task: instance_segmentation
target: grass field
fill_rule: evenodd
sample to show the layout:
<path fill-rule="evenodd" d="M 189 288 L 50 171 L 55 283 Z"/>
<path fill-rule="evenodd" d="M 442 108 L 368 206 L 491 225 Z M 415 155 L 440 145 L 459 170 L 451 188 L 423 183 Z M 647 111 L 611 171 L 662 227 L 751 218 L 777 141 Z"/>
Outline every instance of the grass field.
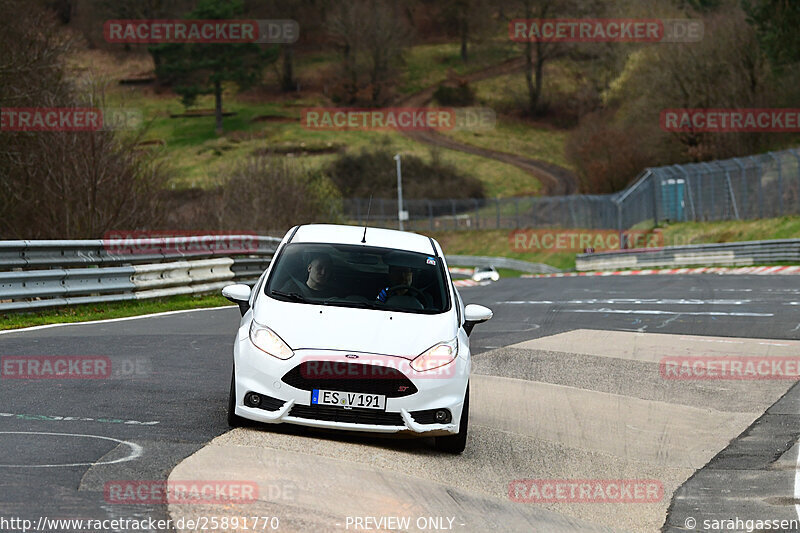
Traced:
<path fill-rule="evenodd" d="M 662 228 L 665 245 L 674 245 L 729 242 L 770 239 L 800 238 L 800 216 L 788 216 L 779 218 L 745 221 L 701 222 L 688 222 L 669 225 Z"/>
<path fill-rule="evenodd" d="M 159 94 L 152 87 L 120 86 L 115 80 L 145 72 L 152 67 L 147 55 L 115 57 L 98 51 L 87 51 L 75 56 L 72 70 L 104 88 L 105 106 L 139 110 L 144 118 L 144 139 L 168 161 L 171 169 L 170 188 L 209 187 L 220 183 L 242 159 L 259 152 L 279 152 L 279 157 L 293 158 L 312 169 L 323 168 L 337 157 L 337 151 L 351 152 L 385 143 L 400 152 L 416 155 L 427 161 L 432 161 L 431 148 L 408 139 L 397 132 L 331 131 L 309 130 L 300 124 L 302 108 L 333 105 L 318 92 L 304 92 L 290 95 L 262 94 L 256 89 L 240 94 L 233 85 L 225 86 L 224 111 L 236 114 L 223 119 L 224 135 L 216 136 L 213 116 L 172 118 L 186 111 L 179 98 L 168 91 Z M 453 44 L 431 44 L 413 47 L 407 52 L 404 80 L 397 91 L 410 93 L 445 79 L 451 74 L 461 74 L 495 64 L 511 56 L 508 46 L 487 47 L 466 66 L 458 58 L 458 47 Z M 442 159 L 463 173 L 474 175 L 485 184 L 485 193 L 489 197 L 535 194 L 542 186 L 533 176 L 513 166 L 461 152 L 443 149 L 439 152 Z M 332 54 L 316 54 L 298 57 L 297 66 L 298 78 L 311 78 L 335 66 L 336 56 Z M 199 96 L 193 110 L 213 110 L 213 96 Z M 533 144 L 545 146 L 544 152 L 559 152 L 544 142 L 545 132 L 541 132 Z M 265 70 L 265 81 L 274 86 L 274 67 Z M 500 132 L 491 134 L 485 141 L 498 145 Z M 552 142 L 562 142 L 555 134 Z"/>
<path fill-rule="evenodd" d="M 169 298 L 123 302 L 114 302 L 103 304 L 90 304 L 71 307 L 56 308 L 32 312 L 25 312 L 0 314 L 0 330 L 7 330 L 47 324 L 68 323 L 127 317 L 168 311 L 216 307 L 232 305 L 229 301 L 218 294 L 201 296 L 177 296 Z"/>

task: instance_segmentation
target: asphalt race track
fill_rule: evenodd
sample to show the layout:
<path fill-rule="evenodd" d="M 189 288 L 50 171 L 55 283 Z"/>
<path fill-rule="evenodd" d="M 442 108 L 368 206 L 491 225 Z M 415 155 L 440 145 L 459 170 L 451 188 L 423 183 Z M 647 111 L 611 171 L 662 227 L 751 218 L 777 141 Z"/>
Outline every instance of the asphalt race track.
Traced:
<path fill-rule="evenodd" d="M 232 341 L 239 315 L 234 307 L 89 324 L 41 328 L 0 334 L 0 356 L 89 356 L 111 360 L 111 374 L 98 379 L 13 379 L 4 374 L 0 389 L 0 518 L 53 519 L 170 518 L 231 515 L 279 517 L 279 531 L 381 531 L 368 519 L 411 517 L 407 530 L 602 531 L 710 530 L 702 521 L 714 519 L 796 520 L 795 494 L 800 416 L 800 393 L 792 380 L 669 380 L 658 372 L 661 357 L 706 356 L 800 357 L 800 287 L 797 276 L 662 276 L 505 279 L 495 284 L 460 289 L 466 302 L 490 306 L 495 319 L 474 329 L 471 427 L 467 450 L 458 458 L 437 453 L 428 439 L 373 438 L 284 426 L 229 431 L 225 419 Z M 113 503 L 103 491 L 108 481 L 165 479 L 176 480 L 248 480 L 260 486 L 258 502 L 240 506 Z M 513 502 L 515 479 L 554 480 L 655 480 L 665 491 L 659 500 L 633 503 Z M 73 526 L 44 530 L 77 531 Z"/>

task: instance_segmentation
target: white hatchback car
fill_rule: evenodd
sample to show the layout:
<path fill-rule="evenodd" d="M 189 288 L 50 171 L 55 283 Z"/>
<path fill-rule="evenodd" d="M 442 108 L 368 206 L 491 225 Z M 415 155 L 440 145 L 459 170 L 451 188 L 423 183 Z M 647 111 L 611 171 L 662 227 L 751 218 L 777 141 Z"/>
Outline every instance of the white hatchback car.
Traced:
<path fill-rule="evenodd" d="M 498 281 L 500 278 L 500 274 L 493 265 L 489 267 L 476 267 L 472 276 L 471 275 L 471 279 L 478 282 L 487 280 L 494 281 Z"/>
<path fill-rule="evenodd" d="M 464 450 L 468 429 L 470 357 L 469 336 L 474 325 L 490 319 L 493 311 L 478 305 L 464 305 L 448 273 L 442 249 L 436 241 L 423 235 L 383 229 L 333 225 L 305 225 L 292 228 L 281 242 L 270 265 L 252 289 L 244 284 L 226 286 L 223 295 L 239 305 L 243 316 L 233 349 L 234 361 L 228 410 L 228 422 L 234 427 L 250 421 L 284 423 L 367 432 L 403 432 L 434 437 L 437 449 L 457 454 Z"/>

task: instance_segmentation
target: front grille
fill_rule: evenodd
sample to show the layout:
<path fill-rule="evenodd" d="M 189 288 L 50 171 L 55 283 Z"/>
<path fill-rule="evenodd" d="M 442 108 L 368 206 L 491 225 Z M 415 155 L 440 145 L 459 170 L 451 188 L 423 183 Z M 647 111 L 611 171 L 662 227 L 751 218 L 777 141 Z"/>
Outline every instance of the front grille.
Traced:
<path fill-rule="evenodd" d="M 417 389 L 411 381 L 399 370 L 385 366 L 326 361 L 305 361 L 288 372 L 282 378 L 282 382 L 299 389 L 309 391 L 316 389 L 366 393 L 383 395 L 389 398 L 394 398 L 408 396 L 416 393 Z"/>
<path fill-rule="evenodd" d="M 345 409 L 341 407 L 329 406 L 316 406 L 294 405 L 290 411 L 289 416 L 300 418 L 316 420 L 349 423 L 375 425 L 398 426 L 405 426 L 404 422 L 400 413 L 390 413 L 377 410 L 353 408 L 349 409 Z"/>

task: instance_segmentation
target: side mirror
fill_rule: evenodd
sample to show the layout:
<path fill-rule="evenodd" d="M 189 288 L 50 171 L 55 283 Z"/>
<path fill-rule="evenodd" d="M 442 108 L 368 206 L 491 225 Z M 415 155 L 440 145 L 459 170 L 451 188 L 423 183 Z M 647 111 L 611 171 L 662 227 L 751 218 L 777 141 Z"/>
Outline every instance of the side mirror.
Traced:
<path fill-rule="evenodd" d="M 467 304 L 464 310 L 465 318 L 464 328 L 468 336 L 472 333 L 471 332 L 475 325 L 488 321 L 494 316 L 492 310 L 484 306 L 476 304 Z"/>
<path fill-rule="evenodd" d="M 224 297 L 238 305 L 241 313 L 243 315 L 250 309 L 249 300 L 251 293 L 250 287 L 244 284 L 233 284 L 224 287 L 221 292 Z"/>

